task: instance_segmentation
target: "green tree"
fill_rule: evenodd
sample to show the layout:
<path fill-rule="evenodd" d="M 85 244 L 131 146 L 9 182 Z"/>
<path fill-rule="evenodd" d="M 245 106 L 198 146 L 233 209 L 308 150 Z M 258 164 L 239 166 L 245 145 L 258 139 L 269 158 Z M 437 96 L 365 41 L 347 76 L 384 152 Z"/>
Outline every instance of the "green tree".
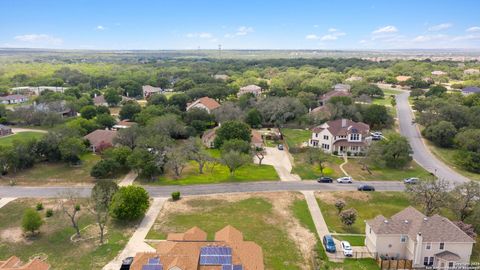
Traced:
<path fill-rule="evenodd" d="M 390 116 L 386 107 L 382 105 L 373 104 L 366 107 L 362 112 L 363 119 L 365 123 L 369 124 L 372 128 L 379 129 L 390 126 L 393 122 L 393 118 Z"/>
<path fill-rule="evenodd" d="M 39 230 L 42 224 L 44 223 L 39 213 L 33 209 L 29 208 L 24 211 L 24 212 L 22 220 L 22 227 L 25 232 L 29 232 L 33 234 L 38 230 Z"/>
<path fill-rule="evenodd" d="M 216 137 L 214 141 L 215 147 L 219 148 L 223 145 L 224 141 L 235 139 L 243 140 L 249 143 L 251 140 L 251 131 L 250 127 L 246 124 L 242 122 L 236 121 L 230 121 L 222 124 L 220 128 L 216 132 Z"/>
<path fill-rule="evenodd" d="M 232 139 L 230 140 L 224 141 L 221 147 L 221 151 L 224 152 L 237 151 L 246 154 L 250 154 L 251 150 L 251 147 L 249 142 L 243 140 L 237 139 Z"/>
<path fill-rule="evenodd" d="M 355 209 L 351 208 L 350 209 L 344 210 L 340 212 L 339 216 L 342 223 L 347 226 L 352 226 L 356 221 L 358 214 L 358 213 Z"/>
<path fill-rule="evenodd" d="M 255 108 L 251 108 L 247 113 L 245 118 L 245 122 L 251 126 L 253 128 L 257 128 L 261 127 L 263 119 L 261 113 Z"/>
<path fill-rule="evenodd" d="M 92 105 L 89 105 L 85 106 L 80 109 L 80 113 L 83 118 L 88 119 L 86 120 L 92 119 L 96 116 L 97 112 L 96 107 Z"/>
<path fill-rule="evenodd" d="M 457 133 L 457 130 L 453 124 L 449 122 L 445 121 L 441 121 L 436 124 L 428 126 L 427 128 L 422 131 L 422 133 L 426 138 L 434 143 L 439 146 L 444 147 L 451 147 L 454 142 L 454 138 Z"/>
<path fill-rule="evenodd" d="M 131 101 L 123 105 L 119 113 L 120 118 L 121 120 L 128 119 L 132 120 L 135 119 L 135 115 L 141 112 L 141 107 L 137 102 Z"/>
<path fill-rule="evenodd" d="M 439 211 L 441 207 L 445 206 L 448 201 L 448 193 L 447 193 L 449 185 L 447 181 L 434 178 L 430 178 L 426 179 L 421 179 L 414 185 L 406 185 L 406 192 L 410 197 L 413 204 L 421 206 L 424 209 L 424 213 L 426 216 L 430 216 Z"/>
<path fill-rule="evenodd" d="M 111 212 L 112 216 L 119 220 L 135 220 L 143 216 L 147 210 L 150 204 L 149 200 L 149 196 L 147 192 L 143 187 L 137 186 L 127 186 L 125 187 L 121 187 L 115 194 L 112 199 L 111 206 Z"/>
<path fill-rule="evenodd" d="M 168 101 L 169 101 L 169 104 L 173 106 L 177 106 L 180 110 L 184 111 L 186 108 L 189 98 L 186 94 L 181 93 L 179 94 L 175 94 L 170 97 Z"/>
<path fill-rule="evenodd" d="M 438 96 L 438 97 L 443 95 L 443 94 L 447 92 L 447 90 L 444 86 L 440 85 L 434 85 L 429 88 L 429 89 L 425 94 L 426 97 L 433 96 Z"/>
<path fill-rule="evenodd" d="M 464 221 L 472 215 L 476 207 L 480 206 L 480 183 L 473 181 L 469 181 L 469 182 L 458 185 L 449 193 L 449 201 L 448 205 L 452 212 L 456 214 L 459 220 Z"/>
<path fill-rule="evenodd" d="M 163 94 L 157 93 L 150 96 L 149 96 L 147 105 L 158 105 L 167 106 L 168 104 L 168 100 L 166 96 Z"/>
<path fill-rule="evenodd" d="M 251 162 L 251 158 L 249 155 L 236 151 L 231 151 L 227 152 L 222 152 L 221 155 L 221 163 L 228 167 L 229 170 L 231 175 L 233 176 L 236 170 L 241 167 Z"/>
<path fill-rule="evenodd" d="M 159 173 L 159 167 L 156 160 L 154 155 L 145 149 L 139 148 L 135 148 L 132 152 L 127 159 L 130 168 L 137 172 L 141 176 L 146 178 L 153 179 L 153 177 Z M 163 166 L 163 164 L 160 165 Z"/>
<path fill-rule="evenodd" d="M 96 107 L 97 116 L 98 116 L 103 114 L 110 115 L 110 111 L 108 107 L 106 106 L 101 105 Z"/>
<path fill-rule="evenodd" d="M 110 159 L 103 159 L 96 163 L 92 168 L 90 172 L 91 176 L 97 179 L 104 179 L 112 177 L 117 173 L 120 168 L 120 164 L 114 160 Z"/>
<path fill-rule="evenodd" d="M 213 160 L 212 159 L 212 158 L 206 150 L 201 140 L 202 139 L 191 137 L 186 141 L 186 147 L 189 154 L 190 159 L 195 161 L 198 165 L 198 169 L 200 174 L 203 174 L 203 170 L 206 163 Z"/>
<path fill-rule="evenodd" d="M 118 186 L 115 182 L 108 180 L 101 180 L 96 182 L 96 183 L 92 189 L 90 199 L 90 203 L 89 210 L 95 215 L 96 222 L 99 227 L 100 235 L 100 243 L 103 244 L 104 242 L 104 233 L 106 225 L 109 219 L 112 199 L 118 190 Z"/>
<path fill-rule="evenodd" d="M 122 99 L 122 98 L 117 89 L 112 88 L 108 88 L 105 92 L 104 97 L 105 101 L 107 102 L 109 106 L 117 106 Z"/>
<path fill-rule="evenodd" d="M 98 114 L 95 120 L 98 125 L 103 128 L 112 128 L 116 123 L 116 121 L 114 117 L 110 115 L 106 114 L 100 114 L 99 116 Z"/>
<path fill-rule="evenodd" d="M 385 137 L 387 138 L 382 140 L 371 145 L 368 151 L 367 156 L 370 161 L 381 167 L 398 168 L 402 168 L 408 164 L 412 160 L 411 153 L 412 155 L 412 150 L 406 138 L 398 134 L 390 134 Z"/>
<path fill-rule="evenodd" d="M 60 142 L 59 146 L 59 150 L 61 154 L 61 156 L 63 160 L 74 164 L 79 162 L 80 160 L 80 155 L 86 152 L 86 147 L 82 139 L 73 137 L 70 138 L 67 138 Z"/>

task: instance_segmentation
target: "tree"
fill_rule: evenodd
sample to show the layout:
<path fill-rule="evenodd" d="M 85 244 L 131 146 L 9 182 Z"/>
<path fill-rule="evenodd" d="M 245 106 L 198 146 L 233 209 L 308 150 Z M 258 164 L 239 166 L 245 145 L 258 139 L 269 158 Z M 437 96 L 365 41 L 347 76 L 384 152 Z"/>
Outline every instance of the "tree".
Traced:
<path fill-rule="evenodd" d="M 184 111 L 186 108 L 188 100 L 189 102 L 189 97 L 185 94 L 181 93 L 179 94 L 175 94 L 170 97 L 168 101 L 168 102 L 170 105 L 177 106 L 180 110 Z"/>
<path fill-rule="evenodd" d="M 136 125 L 135 125 L 129 128 L 121 129 L 117 132 L 117 136 L 114 139 L 114 144 L 119 144 L 130 148 L 131 149 L 135 149 L 137 140 L 143 132 L 141 128 Z"/>
<path fill-rule="evenodd" d="M 355 222 L 357 218 L 358 214 L 356 210 L 352 208 L 348 209 L 340 212 L 340 214 L 339 215 L 342 223 L 347 226 L 352 226 Z"/>
<path fill-rule="evenodd" d="M 415 99 L 417 99 L 425 94 L 424 90 L 420 89 L 414 89 L 410 91 L 410 96 Z"/>
<path fill-rule="evenodd" d="M 390 126 L 393 122 L 393 119 L 388 112 L 387 108 L 386 107 L 382 105 L 373 104 L 368 106 L 362 111 L 362 114 L 364 122 L 368 124 L 372 127 L 376 129 L 379 129 Z"/>
<path fill-rule="evenodd" d="M 368 159 L 372 162 L 381 167 L 396 168 L 402 168 L 408 164 L 412 159 L 411 154 L 412 150 L 406 138 L 398 134 L 390 134 L 385 137 L 387 138 L 382 140 L 371 145 L 368 151 Z"/>
<path fill-rule="evenodd" d="M 307 162 L 311 165 L 318 164 L 320 171 L 321 175 L 323 176 L 324 167 L 324 163 L 327 161 L 328 157 L 325 153 L 325 152 L 317 148 L 308 148 L 306 154 Z"/>
<path fill-rule="evenodd" d="M 265 150 L 261 147 L 253 147 L 253 150 L 254 154 L 257 158 L 259 162 L 259 163 L 257 164 L 262 165 L 262 162 L 265 157 Z"/>
<path fill-rule="evenodd" d="M 427 179 L 422 179 L 418 181 L 416 185 L 407 185 L 406 190 L 407 194 L 411 197 L 412 203 L 420 206 L 424 209 L 424 213 L 426 216 L 430 216 L 437 212 L 440 208 L 444 206 L 448 200 L 448 193 L 447 193 L 449 185 L 447 181 L 439 179 L 433 178 Z"/>
<path fill-rule="evenodd" d="M 164 94 L 156 93 L 148 97 L 148 105 L 158 105 L 167 106 L 168 102 L 168 100 Z"/>
<path fill-rule="evenodd" d="M 154 134 L 160 134 L 168 136 L 174 139 L 181 139 L 187 137 L 186 128 L 184 123 L 178 115 L 172 114 L 169 113 L 155 118 L 150 121 L 147 126 L 150 132 Z"/>
<path fill-rule="evenodd" d="M 156 166 L 159 165 L 154 154 L 150 153 L 148 150 L 141 148 L 135 148 L 132 152 L 127 159 L 130 168 L 132 169 L 141 176 L 146 178 L 153 179 L 153 177 L 159 173 L 159 168 L 163 166 L 163 159 L 161 166 Z"/>
<path fill-rule="evenodd" d="M 206 163 L 212 160 L 211 156 L 209 154 L 205 149 L 201 140 L 201 139 L 192 137 L 187 140 L 186 145 L 187 151 L 189 154 L 189 158 L 197 162 L 200 175 L 201 174 L 203 174 L 203 170 Z"/>
<path fill-rule="evenodd" d="M 75 229 L 77 238 L 78 237 L 80 237 L 80 229 L 78 223 L 78 215 L 76 215 L 80 212 L 81 208 L 81 207 L 79 203 L 79 195 L 75 193 L 71 192 L 67 192 L 67 193 L 63 195 L 64 199 L 60 199 L 60 206 L 62 210 L 63 213 L 68 216 L 72 224 L 72 227 Z"/>
<path fill-rule="evenodd" d="M 373 98 L 374 97 L 383 97 L 384 95 L 383 91 L 376 85 L 362 82 L 361 83 L 357 83 L 353 85 L 351 91 L 355 97 L 357 97 L 363 95 L 367 95 Z"/>
<path fill-rule="evenodd" d="M 346 203 L 343 199 L 339 199 L 335 201 L 335 206 L 338 212 L 338 214 L 340 214 L 346 205 Z"/>
<path fill-rule="evenodd" d="M 425 94 L 426 97 L 433 96 L 437 96 L 437 97 L 441 96 L 445 93 L 447 92 L 447 88 L 441 85 L 434 85 L 429 88 L 429 89 Z"/>
<path fill-rule="evenodd" d="M 469 236 L 473 239 L 476 239 L 477 235 L 476 231 L 475 233 L 475 228 L 473 225 L 465 223 L 462 221 L 453 221 L 454 224 Z"/>
<path fill-rule="evenodd" d="M 134 116 L 142 111 L 141 107 L 138 103 L 134 101 L 130 101 L 123 105 L 119 113 L 120 119 L 123 120 L 128 119 L 132 120 L 136 117 Z"/>
<path fill-rule="evenodd" d="M 41 225 L 44 223 L 39 213 L 33 209 L 31 208 L 27 208 L 24 212 L 22 220 L 22 227 L 25 232 L 29 232 L 34 235 L 36 231 L 40 229 Z"/>
<path fill-rule="evenodd" d="M 114 160 L 112 159 L 102 159 L 93 166 L 90 172 L 91 176 L 97 179 L 104 179 L 112 177 L 117 173 L 120 168 L 120 164 Z"/>
<path fill-rule="evenodd" d="M 99 116 L 98 114 L 95 120 L 98 125 L 102 128 L 112 128 L 116 123 L 116 121 L 114 117 L 110 115 L 106 114 L 100 114 Z"/>
<path fill-rule="evenodd" d="M 121 167 L 127 167 L 128 165 L 127 160 L 130 155 L 132 151 L 129 147 L 125 146 L 118 146 L 116 147 L 107 149 L 102 153 L 105 159 L 109 159 L 114 161 L 118 163 Z"/>
<path fill-rule="evenodd" d="M 475 208 L 479 204 L 480 196 L 480 183 L 473 181 L 469 181 L 469 182 L 455 186 L 455 188 L 448 194 L 450 195 L 449 206 L 453 213 L 457 214 L 460 221 L 465 221 L 468 217 L 472 215 Z"/>
<path fill-rule="evenodd" d="M 96 116 L 97 112 L 96 107 L 92 105 L 89 105 L 85 106 L 80 109 L 80 113 L 83 118 L 88 119 L 86 120 L 92 119 Z"/>
<path fill-rule="evenodd" d="M 219 148 L 223 145 L 224 141 L 234 139 L 238 139 L 243 140 L 247 142 L 251 142 L 251 132 L 250 127 L 246 124 L 242 122 L 238 121 L 230 121 L 223 123 L 220 127 L 216 132 L 216 137 L 214 141 L 215 147 Z"/>
<path fill-rule="evenodd" d="M 61 141 L 59 145 L 59 150 L 61 154 L 62 159 L 73 164 L 78 163 L 80 160 L 80 155 L 84 153 L 86 151 L 86 147 L 82 139 L 73 137 L 69 138 L 67 138 Z"/>
<path fill-rule="evenodd" d="M 246 154 L 250 154 L 251 150 L 251 147 L 249 142 L 243 140 L 237 139 L 232 139 L 230 140 L 224 141 L 222 145 L 221 150 L 223 152 L 237 151 Z"/>
<path fill-rule="evenodd" d="M 253 128 L 260 128 L 263 121 L 261 113 L 255 108 L 251 108 L 247 113 L 245 118 L 245 122 L 251 126 Z"/>
<path fill-rule="evenodd" d="M 307 109 L 297 98 L 289 97 L 268 97 L 261 100 L 257 103 L 256 107 L 260 112 L 265 123 L 280 125 L 297 118 L 307 113 Z"/>
<path fill-rule="evenodd" d="M 457 134 L 457 130 L 453 124 L 449 122 L 445 121 L 441 121 L 437 123 L 429 126 L 423 130 L 422 135 L 437 145 L 443 147 L 451 147 L 454 142 L 454 138 Z"/>
<path fill-rule="evenodd" d="M 108 88 L 105 92 L 104 97 L 105 101 L 107 102 L 109 106 L 117 106 L 118 104 L 122 99 L 122 98 L 117 89 L 112 88 Z"/>
<path fill-rule="evenodd" d="M 216 121 L 223 124 L 225 122 L 237 120 L 239 121 L 244 119 L 244 112 L 237 105 L 232 102 L 224 102 L 221 106 L 213 111 Z"/>
<path fill-rule="evenodd" d="M 96 219 L 97 224 L 100 230 L 100 243 L 103 244 L 104 242 L 104 231 L 109 218 L 110 211 L 112 199 L 118 190 L 118 186 L 115 182 L 107 180 L 98 181 L 92 189 L 90 199 L 90 205 L 89 209 L 94 215 Z"/>
<path fill-rule="evenodd" d="M 125 187 L 121 187 L 115 194 L 112 199 L 111 206 L 111 211 L 112 216 L 119 220 L 135 220 L 139 218 L 144 215 L 150 204 L 149 200 L 149 196 L 147 192 L 143 187 L 137 186 L 127 186 Z"/>
<path fill-rule="evenodd" d="M 182 145 L 176 145 L 172 147 L 168 147 L 166 153 L 166 166 L 170 168 L 174 171 L 176 179 L 177 178 L 179 178 L 188 161 L 187 157 L 189 156 L 188 150 L 189 149 Z"/>
<path fill-rule="evenodd" d="M 110 115 L 110 110 L 107 106 L 99 105 L 101 106 L 96 106 L 97 116 L 104 114 L 106 115 Z"/>
<path fill-rule="evenodd" d="M 246 164 L 248 164 L 251 160 L 250 156 L 247 155 L 243 153 L 235 151 L 231 151 L 227 152 L 222 152 L 221 157 L 221 163 L 228 167 L 229 170 L 231 175 L 233 176 L 235 171 Z"/>

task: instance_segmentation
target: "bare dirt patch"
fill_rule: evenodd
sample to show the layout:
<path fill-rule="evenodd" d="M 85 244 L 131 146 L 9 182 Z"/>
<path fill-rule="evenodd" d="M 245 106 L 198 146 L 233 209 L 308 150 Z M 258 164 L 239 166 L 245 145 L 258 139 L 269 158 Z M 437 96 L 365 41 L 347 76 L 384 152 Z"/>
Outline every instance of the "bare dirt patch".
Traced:
<path fill-rule="evenodd" d="M 349 191 L 340 191 L 338 192 L 316 192 L 315 194 L 316 198 L 320 199 L 321 201 L 326 203 L 329 204 L 333 204 L 339 199 L 352 199 L 362 201 L 367 201 L 371 199 L 371 195 L 365 192 Z"/>
<path fill-rule="evenodd" d="M 0 231 L 0 238 L 3 242 L 14 243 L 29 243 L 29 242 L 25 237 L 21 228 L 17 227 L 11 227 L 13 228 L 8 228 L 4 230 Z"/>

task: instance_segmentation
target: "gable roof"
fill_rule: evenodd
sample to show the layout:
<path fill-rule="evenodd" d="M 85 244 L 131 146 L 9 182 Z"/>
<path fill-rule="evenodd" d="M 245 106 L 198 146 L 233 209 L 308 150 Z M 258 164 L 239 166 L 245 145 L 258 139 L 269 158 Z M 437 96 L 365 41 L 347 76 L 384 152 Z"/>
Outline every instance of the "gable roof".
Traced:
<path fill-rule="evenodd" d="M 163 90 L 159 87 L 155 87 L 150 85 L 143 85 L 142 88 L 142 92 L 145 94 L 143 95 L 148 94 L 160 92 Z"/>
<path fill-rule="evenodd" d="M 376 234 L 400 234 L 407 235 L 416 242 L 416 234 L 421 234 L 424 242 L 460 242 L 475 243 L 475 241 L 458 227 L 445 217 L 436 214 L 430 217 L 426 216 L 414 208 L 410 206 L 399 212 L 388 219 L 380 215 L 371 220 L 368 220 L 367 223 Z"/>
<path fill-rule="evenodd" d="M 93 99 L 93 101 L 95 105 L 101 105 L 107 103 L 103 95 L 98 95 L 100 96 L 95 96 Z"/>
<path fill-rule="evenodd" d="M 255 85 L 251 84 L 253 85 L 248 85 L 240 88 L 240 91 L 243 92 L 256 92 L 261 91 L 261 87 L 256 85 Z"/>
<path fill-rule="evenodd" d="M 369 125 L 362 122 L 355 122 L 351 120 L 347 119 L 336 119 L 338 120 L 329 121 L 323 124 L 312 129 L 313 132 L 318 133 L 325 129 L 326 129 L 334 136 L 344 136 L 351 133 L 359 133 L 363 135 L 368 134 L 369 130 Z"/>
<path fill-rule="evenodd" d="M 198 104 L 201 104 L 207 108 L 211 111 L 221 106 L 220 105 L 215 99 L 214 99 L 207 97 L 203 97 L 201 98 L 200 98 L 191 103 L 187 104 L 187 110 L 188 110 L 193 107 L 194 107 Z"/>
<path fill-rule="evenodd" d="M 0 270 L 48 270 L 50 269 L 50 265 L 38 259 L 34 259 L 25 264 L 23 264 L 21 260 L 17 257 L 13 256 L 8 259 L 4 261 L 0 261 Z"/>
<path fill-rule="evenodd" d="M 325 102 L 334 97 L 341 96 L 351 96 L 351 93 L 347 91 L 335 90 L 331 91 L 330 91 L 325 94 L 324 93 L 321 97 L 321 100 Z"/>
<path fill-rule="evenodd" d="M 102 144 L 108 144 L 113 145 L 113 141 L 117 134 L 117 131 L 111 130 L 104 130 L 98 129 L 94 131 L 83 137 L 88 140 L 92 146 L 98 146 Z"/>
<path fill-rule="evenodd" d="M 11 128 L 2 124 L 0 124 L 0 129 L 5 130 L 11 130 Z"/>

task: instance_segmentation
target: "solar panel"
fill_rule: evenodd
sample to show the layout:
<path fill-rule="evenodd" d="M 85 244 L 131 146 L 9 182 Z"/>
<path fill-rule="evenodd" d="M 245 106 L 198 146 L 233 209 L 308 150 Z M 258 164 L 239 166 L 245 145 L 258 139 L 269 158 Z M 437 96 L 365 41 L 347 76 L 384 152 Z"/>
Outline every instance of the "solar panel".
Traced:
<path fill-rule="evenodd" d="M 143 265 L 142 268 L 142 270 L 163 270 L 163 266 L 161 265 Z"/>
<path fill-rule="evenodd" d="M 231 265 L 222 265 L 222 270 L 232 270 L 233 268 L 233 266 Z"/>
<path fill-rule="evenodd" d="M 243 270 L 243 266 L 241 265 L 233 265 L 233 270 Z"/>
<path fill-rule="evenodd" d="M 160 259 L 158 258 L 151 258 L 148 260 L 148 264 L 155 265 L 161 264 L 160 263 Z"/>
<path fill-rule="evenodd" d="M 230 247 L 212 246 L 206 246 L 201 248 L 200 253 L 200 265 L 231 265 L 232 263 L 232 256 L 231 258 L 232 251 Z"/>

